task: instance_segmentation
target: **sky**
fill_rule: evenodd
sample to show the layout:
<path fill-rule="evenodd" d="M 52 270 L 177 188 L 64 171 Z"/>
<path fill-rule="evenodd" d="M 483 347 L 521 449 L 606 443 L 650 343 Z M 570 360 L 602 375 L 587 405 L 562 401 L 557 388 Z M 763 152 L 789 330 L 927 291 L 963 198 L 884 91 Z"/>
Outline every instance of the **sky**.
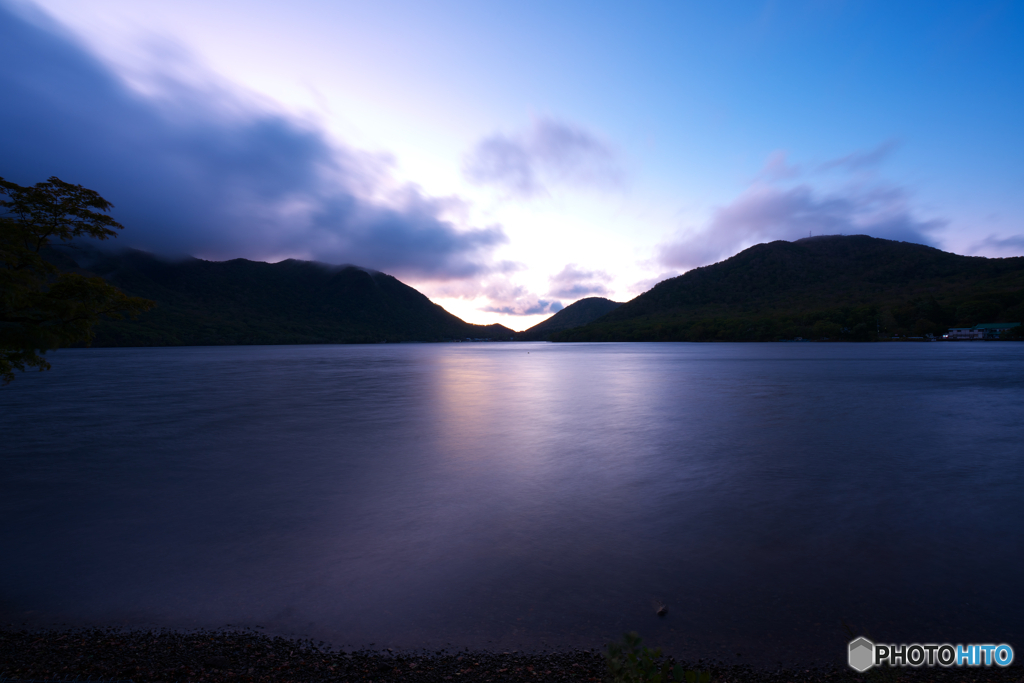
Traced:
<path fill-rule="evenodd" d="M 1024 255 L 1024 2 L 827 0 L 663 2 L 328 0 L 0 0 L 0 177 L 26 185 L 54 176 L 96 190 L 115 205 L 112 215 L 125 226 L 117 244 L 173 256 L 274 261 L 291 258 L 360 265 L 394 275 L 469 322 L 525 329 L 580 298 L 599 295 L 623 302 L 688 269 L 717 262 L 757 243 L 824 234 L 863 234 L 930 245 L 960 254 L 1006 257 Z"/>

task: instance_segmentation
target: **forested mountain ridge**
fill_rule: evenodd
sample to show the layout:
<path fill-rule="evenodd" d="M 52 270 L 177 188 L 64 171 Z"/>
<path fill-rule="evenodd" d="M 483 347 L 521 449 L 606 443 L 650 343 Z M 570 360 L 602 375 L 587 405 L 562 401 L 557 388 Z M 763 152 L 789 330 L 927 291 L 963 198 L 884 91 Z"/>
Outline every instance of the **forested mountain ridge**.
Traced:
<path fill-rule="evenodd" d="M 586 326 L 553 334 L 553 341 L 764 340 L 795 337 L 869 340 L 880 336 L 942 334 L 949 326 L 1024 320 L 1024 257 L 996 259 L 955 255 L 930 247 L 863 236 L 822 236 L 790 242 L 780 241 L 756 245 L 722 262 L 696 269 L 666 281 Z"/>
<path fill-rule="evenodd" d="M 220 263 L 193 258 L 169 260 L 132 250 L 116 253 L 66 250 L 61 254 L 61 266 L 99 275 L 124 291 L 156 301 L 157 307 L 136 319 L 99 323 L 92 346 L 131 346 L 352 343 L 453 340 L 471 338 L 510 339 L 515 332 L 501 325 L 484 326 L 468 324 L 390 275 L 354 266 L 334 266 L 292 259 L 273 264 L 237 259 Z"/>

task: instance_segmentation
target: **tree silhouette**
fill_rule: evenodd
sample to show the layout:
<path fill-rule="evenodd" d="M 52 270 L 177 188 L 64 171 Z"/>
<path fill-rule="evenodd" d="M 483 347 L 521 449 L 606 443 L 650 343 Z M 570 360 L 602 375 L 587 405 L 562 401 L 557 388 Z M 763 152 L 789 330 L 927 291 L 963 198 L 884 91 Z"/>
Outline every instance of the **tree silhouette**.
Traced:
<path fill-rule="evenodd" d="M 0 381 L 5 385 L 14 380 L 14 372 L 33 367 L 45 370 L 51 366 L 43 357 L 46 351 L 92 340 L 92 326 L 102 318 L 120 318 L 126 315 L 134 316 L 155 304 L 145 299 L 128 296 L 102 279 L 72 272 L 61 272 L 47 257 L 52 240 L 66 242 L 83 236 L 103 240 L 116 236 L 123 227 L 106 214 L 113 205 L 94 191 L 50 177 L 47 181 L 24 187 L 0 178 L 0 195 L 7 196 L 0 204 L 4 213 L 0 216 Z"/>

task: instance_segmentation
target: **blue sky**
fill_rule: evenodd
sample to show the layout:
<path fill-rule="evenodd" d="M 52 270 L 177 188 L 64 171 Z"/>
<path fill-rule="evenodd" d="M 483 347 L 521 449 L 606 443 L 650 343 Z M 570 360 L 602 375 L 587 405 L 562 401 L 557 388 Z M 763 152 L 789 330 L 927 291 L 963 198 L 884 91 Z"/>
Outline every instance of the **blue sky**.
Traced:
<path fill-rule="evenodd" d="M 52 175 L 96 189 L 116 204 L 115 215 L 127 227 L 118 243 L 165 253 L 266 260 L 294 257 L 366 266 L 394 274 L 467 320 L 523 329 L 584 295 L 627 300 L 664 278 L 729 256 L 754 243 L 814 234 L 859 233 L 924 243 L 959 253 L 1007 257 L 1024 251 L 1024 2 L 671 2 L 659 3 L 228 1 L 0 0 L 0 52 L 6 63 L 0 107 L 2 176 L 25 185 Z"/>

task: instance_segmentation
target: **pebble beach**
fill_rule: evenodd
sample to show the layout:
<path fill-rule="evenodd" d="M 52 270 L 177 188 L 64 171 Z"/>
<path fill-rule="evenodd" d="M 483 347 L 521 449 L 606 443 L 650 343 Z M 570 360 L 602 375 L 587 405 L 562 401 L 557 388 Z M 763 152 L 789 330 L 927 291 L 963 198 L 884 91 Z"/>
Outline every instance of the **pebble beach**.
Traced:
<path fill-rule="evenodd" d="M 321 681 L 375 683 L 441 683 L 552 682 L 594 683 L 607 681 L 603 652 L 593 650 L 541 653 L 462 651 L 451 649 L 429 652 L 403 652 L 383 650 L 338 651 L 321 642 L 272 637 L 254 630 L 222 631 L 128 631 L 112 629 L 24 630 L 0 629 L 0 683 L 36 681 L 132 681 L 136 683 L 174 683 L 178 682 L 243 683 Z M 844 666 L 805 669 L 761 668 L 700 662 L 681 662 L 687 668 L 710 669 L 714 683 L 744 682 L 785 683 L 805 682 L 894 683 L 902 681 L 977 682 L 995 681 L 1024 683 L 1024 666 L 964 668 L 876 669 L 860 674 Z"/>

